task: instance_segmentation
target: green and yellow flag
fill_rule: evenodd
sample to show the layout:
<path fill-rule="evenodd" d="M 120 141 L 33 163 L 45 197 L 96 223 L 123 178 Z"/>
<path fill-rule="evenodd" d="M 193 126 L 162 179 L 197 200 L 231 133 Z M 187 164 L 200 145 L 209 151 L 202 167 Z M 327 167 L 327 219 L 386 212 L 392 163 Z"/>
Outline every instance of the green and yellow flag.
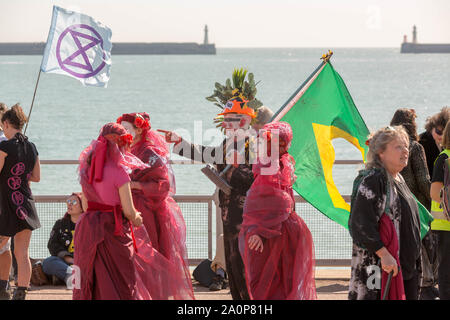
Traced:
<path fill-rule="evenodd" d="M 342 138 L 354 145 L 361 152 L 361 156 L 364 161 L 369 147 L 365 145 L 369 131 L 357 109 L 344 82 L 329 61 L 330 54 L 314 72 L 279 110 L 273 117 L 273 121 L 285 121 L 291 125 L 294 137 L 289 152 L 294 158 L 296 162 L 295 174 L 299 177 L 293 187 L 302 197 L 317 209 L 331 219 L 348 229 L 350 206 L 340 194 L 333 180 L 332 171 L 335 158 L 335 153 L 332 143 L 333 139 Z"/>

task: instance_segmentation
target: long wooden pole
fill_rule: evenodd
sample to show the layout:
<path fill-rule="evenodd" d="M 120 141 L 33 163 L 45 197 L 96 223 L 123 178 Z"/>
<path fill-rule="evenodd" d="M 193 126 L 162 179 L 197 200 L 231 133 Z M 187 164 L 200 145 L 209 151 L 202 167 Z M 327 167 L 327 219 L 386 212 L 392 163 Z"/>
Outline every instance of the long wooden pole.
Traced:
<path fill-rule="evenodd" d="M 33 107 L 35 98 L 40 77 L 41 73 L 41 69 L 40 68 L 39 72 L 35 87 L 33 96 L 30 110 L 28 115 L 27 120 L 26 126 L 24 130 L 24 135 L 25 135 L 30 119 L 31 114 Z"/>

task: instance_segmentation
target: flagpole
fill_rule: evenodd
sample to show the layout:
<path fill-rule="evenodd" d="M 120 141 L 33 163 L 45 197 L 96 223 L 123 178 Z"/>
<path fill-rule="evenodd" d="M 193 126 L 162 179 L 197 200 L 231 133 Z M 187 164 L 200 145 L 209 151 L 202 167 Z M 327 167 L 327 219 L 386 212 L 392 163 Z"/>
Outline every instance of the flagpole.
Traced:
<path fill-rule="evenodd" d="M 41 68 L 40 68 L 38 76 L 36 83 L 32 100 L 31 106 L 27 119 L 26 128 L 25 126 L 24 132 L 23 134 L 25 135 L 30 119 L 31 114 L 33 107 L 36 94 L 38 85 L 39 84 L 40 76 L 42 71 Z"/>
<path fill-rule="evenodd" d="M 271 120 L 272 121 L 274 121 L 282 111 L 289 103 L 290 101 L 296 97 L 299 92 L 304 89 L 304 88 L 316 75 L 326 63 L 328 63 L 333 53 L 330 49 L 327 53 L 322 55 L 321 60 L 323 60 L 322 62 L 311 74 L 302 84 L 289 98 L 279 109 L 273 116 Z"/>

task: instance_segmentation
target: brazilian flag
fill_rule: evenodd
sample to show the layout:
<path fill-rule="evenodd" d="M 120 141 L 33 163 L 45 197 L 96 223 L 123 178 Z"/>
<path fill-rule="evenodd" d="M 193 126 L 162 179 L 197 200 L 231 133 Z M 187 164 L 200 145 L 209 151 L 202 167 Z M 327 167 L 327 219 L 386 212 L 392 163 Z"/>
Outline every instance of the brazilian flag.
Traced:
<path fill-rule="evenodd" d="M 291 125 L 293 132 L 293 139 L 289 152 L 296 161 L 296 168 L 295 173 L 298 178 L 293 187 L 302 197 L 317 209 L 331 219 L 348 229 L 350 206 L 340 194 L 333 180 L 332 171 L 335 158 L 335 153 L 332 143 L 332 139 L 343 138 L 355 146 L 361 153 L 361 157 L 365 160 L 368 148 L 365 143 L 369 134 L 368 128 L 358 111 L 344 82 L 329 61 L 332 53 L 323 56 L 324 61 L 280 109 L 273 117 L 273 121 L 285 121 Z"/>
<path fill-rule="evenodd" d="M 295 173 L 298 178 L 293 187 L 301 196 L 313 206 L 332 220 L 347 228 L 350 209 L 350 205 L 346 202 L 339 192 L 333 180 L 332 173 L 335 156 L 332 140 L 338 138 L 343 138 L 356 147 L 361 152 L 361 157 L 365 163 L 368 147 L 365 143 L 369 134 L 369 130 L 356 107 L 352 98 L 343 80 L 329 61 L 332 51 L 322 57 L 323 62 L 297 90 L 273 117 L 272 121 L 285 121 L 291 125 L 293 132 L 293 138 L 289 152 L 296 161 Z M 419 209 L 419 214 L 421 225 L 421 237 L 423 238 L 428 231 L 430 223 L 433 219 L 430 213 L 416 199 Z"/>

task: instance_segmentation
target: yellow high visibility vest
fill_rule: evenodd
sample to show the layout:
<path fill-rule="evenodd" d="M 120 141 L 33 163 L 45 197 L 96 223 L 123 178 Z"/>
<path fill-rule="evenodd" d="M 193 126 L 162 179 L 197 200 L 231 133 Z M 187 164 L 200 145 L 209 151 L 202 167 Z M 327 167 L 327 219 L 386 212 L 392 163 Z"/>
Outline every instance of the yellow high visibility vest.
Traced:
<path fill-rule="evenodd" d="M 440 203 L 433 200 L 432 199 L 431 208 L 431 214 L 436 218 L 432 221 L 431 225 L 431 229 L 433 230 L 446 231 L 450 231 L 450 221 L 449 221 L 445 219 L 445 215 L 443 211 L 443 209 Z M 438 155 L 446 154 L 450 159 L 450 149 L 445 149 Z"/>

